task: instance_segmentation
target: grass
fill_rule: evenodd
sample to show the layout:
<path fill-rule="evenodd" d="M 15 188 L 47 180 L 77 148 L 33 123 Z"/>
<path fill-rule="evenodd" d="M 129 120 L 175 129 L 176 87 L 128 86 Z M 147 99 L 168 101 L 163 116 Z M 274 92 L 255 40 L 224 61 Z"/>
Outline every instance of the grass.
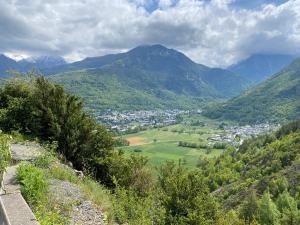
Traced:
<path fill-rule="evenodd" d="M 33 164 L 23 162 L 19 166 L 17 172 L 17 179 L 21 186 L 21 192 L 24 197 L 32 209 L 37 218 L 41 225 L 50 225 L 55 224 L 60 225 L 67 224 L 67 219 L 65 215 L 61 214 L 62 209 L 66 209 L 66 206 L 57 202 L 54 202 L 49 199 L 49 194 L 48 189 L 49 185 L 45 170 L 37 167 Z"/>
<path fill-rule="evenodd" d="M 49 184 L 51 179 L 56 179 L 69 182 L 75 184 L 83 194 L 97 206 L 101 208 L 107 217 L 109 223 L 112 219 L 113 214 L 112 203 L 112 196 L 109 191 L 100 184 L 89 177 L 85 177 L 81 179 L 75 175 L 74 171 L 69 167 L 61 163 L 56 155 L 52 151 L 53 146 L 43 146 L 47 149 L 31 163 L 21 163 L 19 167 L 17 175 L 19 183 L 21 184 L 21 192 L 32 209 L 37 219 L 41 225 L 58 225 L 69 224 L 68 220 L 69 220 L 68 216 L 76 202 L 67 203 L 62 200 L 53 199 L 52 194 L 48 190 Z"/>
<path fill-rule="evenodd" d="M 52 178 L 65 181 L 70 181 L 68 182 L 76 184 L 78 183 L 80 179 L 73 173 L 71 169 L 67 167 L 60 164 L 59 164 L 52 166 L 49 170 L 49 172 Z"/>
<path fill-rule="evenodd" d="M 213 157 L 218 155 L 222 153 L 222 150 L 212 149 L 207 155 L 207 150 L 203 148 L 190 148 L 178 146 L 179 141 L 189 142 L 199 144 L 207 144 L 207 138 L 213 133 L 221 133 L 222 131 L 217 129 L 208 127 L 192 126 L 181 124 L 174 125 L 161 128 L 151 129 L 137 133 L 122 136 L 122 138 L 128 139 L 132 138 L 137 137 L 143 140 L 144 144 L 119 147 L 124 150 L 126 155 L 133 154 L 141 154 L 149 158 L 149 162 L 151 166 L 159 166 L 164 162 L 168 160 L 183 160 L 185 164 L 189 167 L 195 167 L 200 156 Z"/>

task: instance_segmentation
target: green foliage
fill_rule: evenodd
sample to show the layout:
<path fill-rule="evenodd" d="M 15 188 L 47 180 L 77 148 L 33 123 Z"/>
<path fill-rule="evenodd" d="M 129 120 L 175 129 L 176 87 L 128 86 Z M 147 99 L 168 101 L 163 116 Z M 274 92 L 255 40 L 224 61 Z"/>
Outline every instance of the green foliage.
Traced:
<path fill-rule="evenodd" d="M 117 222 L 121 224 L 125 224 L 126 223 L 131 225 L 150 224 L 154 224 L 161 225 L 165 224 L 164 217 L 165 219 L 165 211 L 158 200 L 156 195 L 152 194 L 142 197 L 138 195 L 134 191 L 121 188 L 116 189 L 114 204 L 114 216 Z"/>
<path fill-rule="evenodd" d="M 63 180 L 68 181 L 72 183 L 78 183 L 79 179 L 74 173 L 71 169 L 66 166 L 59 165 L 55 165 L 50 168 L 50 173 L 52 177 L 59 180 Z"/>
<path fill-rule="evenodd" d="M 129 141 L 126 140 L 126 139 L 119 137 L 117 138 L 115 138 L 114 141 L 115 142 L 114 145 L 116 147 L 129 146 Z"/>
<path fill-rule="evenodd" d="M 193 171 L 189 171 L 179 163 L 178 167 L 175 163 L 170 162 L 165 164 L 160 168 L 159 179 L 159 183 L 162 193 L 160 201 L 166 212 L 166 219 L 165 224 L 213 224 L 217 215 L 217 205 L 214 199 L 209 194 L 208 188 L 205 183 L 200 173 Z"/>
<path fill-rule="evenodd" d="M 81 189 L 88 197 L 93 203 L 101 207 L 105 212 L 109 212 L 110 211 L 112 207 L 111 200 L 111 196 L 110 192 L 106 189 L 99 183 L 88 177 L 85 177 L 79 184 L 81 188 Z"/>
<path fill-rule="evenodd" d="M 40 169 L 28 163 L 23 163 L 21 164 L 20 164 L 17 170 L 17 179 L 18 181 L 21 185 L 21 192 L 24 197 L 28 203 L 32 206 L 37 206 L 40 201 L 45 198 L 45 193 L 47 192 L 48 186 L 47 182 L 46 181 L 45 173 Z"/>
<path fill-rule="evenodd" d="M 50 82 L 45 77 L 35 77 L 33 78 L 23 79 L 17 78 L 9 81 L 0 91 L 0 99 L 2 100 L 0 104 L 0 127 L 6 131 L 18 130 L 23 134 L 29 134 L 37 137 L 44 141 L 57 141 L 57 151 L 61 153 L 67 160 L 72 161 L 76 168 L 90 172 L 95 172 L 95 175 L 105 183 L 111 183 L 111 176 L 107 174 L 108 170 L 108 161 L 103 159 L 110 157 L 113 153 L 113 140 L 111 135 L 107 132 L 105 127 L 97 124 L 95 120 L 89 116 L 84 112 L 82 100 L 77 97 L 66 93 L 61 86 Z"/>
<path fill-rule="evenodd" d="M 55 202 L 50 202 L 48 198 L 48 180 L 46 174 L 44 170 L 33 165 L 28 163 L 22 162 L 19 166 L 17 170 L 17 180 L 21 186 L 21 192 L 25 199 L 33 210 L 37 218 L 41 225 L 51 225 L 55 224 L 59 225 L 63 225 L 67 224 L 67 219 L 61 212 L 61 208 L 62 206 Z M 38 162 L 42 162 L 39 159 Z"/>
<path fill-rule="evenodd" d="M 283 123 L 289 121 L 298 119 L 300 116 L 300 94 L 299 90 L 300 80 L 299 75 L 300 71 L 299 66 L 295 66 L 296 64 L 300 65 L 300 60 L 298 59 L 291 65 L 272 78 L 265 81 L 259 85 L 228 101 L 228 102 L 212 106 L 203 111 L 205 115 L 211 118 L 217 118 L 237 121 L 244 124 L 249 123 L 265 122 L 266 121 Z"/>
<path fill-rule="evenodd" d="M 282 214 L 281 223 L 283 225 L 295 225 L 300 223 L 300 209 L 299 211 L 297 207 L 297 203 L 295 200 L 289 193 L 286 188 L 278 197 L 276 201 L 276 204 L 279 210 Z"/>
<path fill-rule="evenodd" d="M 152 190 L 154 185 L 154 178 L 150 170 L 146 166 L 148 161 L 147 157 L 132 154 L 130 157 L 123 159 L 122 154 L 118 154 L 112 157 L 110 163 L 111 167 L 109 173 L 113 176 L 114 184 L 121 187 L 134 190 L 138 195 L 144 195 L 148 192 Z"/>
<path fill-rule="evenodd" d="M 258 209 L 259 207 L 257 198 L 255 190 L 251 190 L 247 198 L 241 206 L 240 213 L 240 217 L 243 218 L 246 223 L 249 224 L 254 221 L 257 218 L 258 214 Z"/>
<path fill-rule="evenodd" d="M 229 210 L 231 211 L 222 213 L 219 215 L 218 216 L 215 223 L 217 225 L 255 225 L 259 225 L 254 222 L 248 223 L 239 218 L 238 213 L 234 210 Z"/>
<path fill-rule="evenodd" d="M 258 215 L 260 224 L 265 225 L 279 225 L 280 212 L 278 210 L 275 204 L 272 200 L 269 192 L 267 190 L 262 197 L 262 198 L 259 203 L 258 211 Z"/>
<path fill-rule="evenodd" d="M 2 180 L 2 176 L 7 166 L 8 166 L 11 159 L 10 144 L 10 142 L 11 138 L 7 135 L 2 134 L 0 130 L 0 180 Z"/>
<path fill-rule="evenodd" d="M 213 148 L 218 149 L 226 149 L 228 145 L 229 144 L 227 144 L 223 142 L 216 142 L 215 144 L 214 142 Z"/>
<path fill-rule="evenodd" d="M 56 161 L 55 152 L 57 146 L 54 141 L 52 144 L 47 144 L 43 146 L 45 150 L 44 152 L 36 157 L 33 162 L 34 166 L 45 169 L 46 168 L 50 168 L 52 164 Z"/>

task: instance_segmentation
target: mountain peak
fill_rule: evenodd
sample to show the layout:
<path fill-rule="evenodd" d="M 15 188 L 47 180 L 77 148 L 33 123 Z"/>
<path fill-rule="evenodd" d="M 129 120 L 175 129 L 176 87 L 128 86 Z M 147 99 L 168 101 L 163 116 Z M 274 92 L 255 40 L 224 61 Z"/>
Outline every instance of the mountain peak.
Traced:
<path fill-rule="evenodd" d="M 131 51 L 133 50 L 142 49 L 146 49 L 148 50 L 153 49 L 168 50 L 169 50 L 168 48 L 160 44 L 156 44 L 150 45 L 151 44 L 148 44 L 144 45 L 140 45 L 132 49 Z"/>
<path fill-rule="evenodd" d="M 172 63 L 178 64 L 178 63 L 182 65 L 185 64 L 186 66 L 190 64 L 195 64 L 192 60 L 182 53 L 176 50 L 168 48 L 160 44 L 155 44 L 153 45 L 142 45 L 135 48 L 134 48 L 126 53 L 127 55 L 128 56 L 132 59 L 147 61 L 147 63 L 150 63 L 154 61 L 157 63 L 161 62 L 162 63 L 167 63 L 169 67 L 170 66 L 172 66 L 168 63 L 174 64 Z"/>
<path fill-rule="evenodd" d="M 143 55 L 145 54 L 162 55 L 168 55 L 173 53 L 179 53 L 178 51 L 171 49 L 168 48 L 164 46 L 159 44 L 154 44 L 156 45 L 144 45 L 138 46 L 127 52 L 130 54 L 139 54 Z"/>
<path fill-rule="evenodd" d="M 13 62 L 11 61 L 16 62 L 15 60 L 9 57 L 4 54 L 0 54 L 0 59 L 2 60 L 9 61 Z"/>
<path fill-rule="evenodd" d="M 59 56 L 52 56 L 44 55 L 46 56 L 33 57 L 26 60 L 32 63 L 36 64 L 40 67 L 46 68 L 49 67 L 61 65 L 66 64 L 66 62 L 63 57 Z"/>

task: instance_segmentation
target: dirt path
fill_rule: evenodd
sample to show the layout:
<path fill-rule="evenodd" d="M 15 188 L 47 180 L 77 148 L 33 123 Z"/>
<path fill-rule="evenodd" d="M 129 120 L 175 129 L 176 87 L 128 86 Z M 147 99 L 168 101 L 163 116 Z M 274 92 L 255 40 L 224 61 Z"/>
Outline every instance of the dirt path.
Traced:
<path fill-rule="evenodd" d="M 31 161 L 38 156 L 41 152 L 41 147 L 37 144 L 33 143 L 29 143 L 27 144 L 12 144 L 11 147 L 12 156 L 13 160 L 17 162 L 20 161 Z"/>
<path fill-rule="evenodd" d="M 66 205 L 71 206 L 70 219 L 70 224 L 91 225 L 104 225 L 105 223 L 103 222 L 104 216 L 100 208 L 98 208 L 89 200 L 82 194 L 80 188 L 74 184 L 67 181 L 63 181 L 54 179 L 50 183 L 50 191 L 52 200 L 62 202 Z"/>

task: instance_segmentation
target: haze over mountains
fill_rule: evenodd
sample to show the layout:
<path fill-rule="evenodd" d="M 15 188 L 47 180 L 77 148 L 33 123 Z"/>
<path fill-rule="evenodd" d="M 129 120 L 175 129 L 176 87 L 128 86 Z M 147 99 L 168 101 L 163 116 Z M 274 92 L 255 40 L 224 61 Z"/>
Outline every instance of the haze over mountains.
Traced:
<path fill-rule="evenodd" d="M 281 71 L 257 86 L 234 98 L 223 104 L 219 104 L 217 107 L 213 107 L 205 112 L 206 115 L 213 118 L 218 118 L 234 120 L 244 123 L 256 123 L 268 121 L 273 122 L 282 122 L 290 120 L 294 120 L 300 117 L 300 59 L 296 59 L 288 66 Z"/>
<path fill-rule="evenodd" d="M 8 57 L 3 54 L 0 54 L 0 77 L 7 77 L 9 73 L 9 70 L 15 70 L 23 72 L 28 72 L 26 71 L 33 69 L 31 68 L 35 68 L 42 71 L 44 69 L 57 66 L 60 65 L 66 64 L 66 62 L 62 57 L 58 56 L 44 56 L 36 57 L 25 59 L 19 60 L 21 61 L 16 61 Z"/>
<path fill-rule="evenodd" d="M 263 54 L 255 54 L 244 60 L 236 64 L 232 65 L 228 67 L 228 70 L 232 71 L 248 79 L 255 84 L 256 84 L 266 79 L 272 75 L 278 72 L 293 61 L 296 57 L 291 55 L 285 55 L 275 54 L 271 55 Z"/>

